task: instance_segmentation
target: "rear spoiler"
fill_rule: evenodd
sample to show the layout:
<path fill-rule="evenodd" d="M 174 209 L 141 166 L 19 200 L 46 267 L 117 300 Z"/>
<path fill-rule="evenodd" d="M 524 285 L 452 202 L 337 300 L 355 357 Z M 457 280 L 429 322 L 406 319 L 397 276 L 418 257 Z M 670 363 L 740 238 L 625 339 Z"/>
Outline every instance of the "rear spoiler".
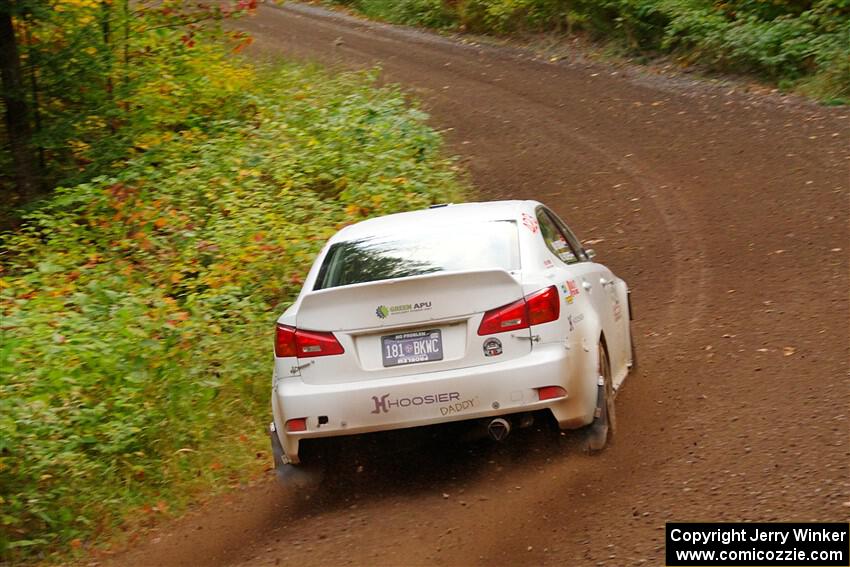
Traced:
<path fill-rule="evenodd" d="M 465 316 L 486 311 L 515 301 L 523 296 L 521 285 L 510 273 L 502 269 L 489 269 L 454 272 L 443 272 L 383 281 L 371 282 L 307 292 L 300 299 L 296 323 L 299 328 L 321 331 L 345 331 L 396 326 Z"/>

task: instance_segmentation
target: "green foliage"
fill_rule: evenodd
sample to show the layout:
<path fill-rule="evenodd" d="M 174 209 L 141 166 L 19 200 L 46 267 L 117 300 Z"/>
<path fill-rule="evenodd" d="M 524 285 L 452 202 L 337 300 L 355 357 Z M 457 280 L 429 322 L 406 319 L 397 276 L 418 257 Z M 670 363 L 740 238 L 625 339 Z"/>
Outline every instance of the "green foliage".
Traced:
<path fill-rule="evenodd" d="M 370 17 L 396 23 L 434 27 L 450 27 L 453 21 L 451 11 L 443 4 L 442 0 L 352 0 L 349 4 Z"/>
<path fill-rule="evenodd" d="M 721 71 L 754 73 L 788 88 L 796 88 L 828 101 L 850 100 L 850 0 L 730 0 L 723 2 L 710 2 L 706 0 L 458 0 L 428 1 L 428 11 L 442 14 L 440 22 L 434 23 L 420 19 L 421 12 L 375 10 L 374 6 L 394 4 L 385 0 L 350 0 L 341 2 L 354 6 L 368 15 L 398 22 L 503 34 L 511 33 L 584 30 L 601 39 L 613 41 L 634 52 L 670 53 L 689 63 L 699 63 Z M 403 3 L 413 9 L 422 2 Z"/>
<path fill-rule="evenodd" d="M 234 49 L 240 49 L 248 39 L 242 32 L 225 32 L 220 25 L 223 19 L 239 17 L 255 5 L 255 0 L 242 0 L 233 6 L 223 3 L 193 5 L 180 0 L 103 1 L 99 0 L 57 0 L 47 3 L 36 0 L 6 2 L 14 16 L 15 31 L 26 85 L 26 99 L 34 133 L 33 145 L 38 148 L 44 184 L 75 184 L 112 171 L 121 159 L 127 158 L 134 139 L 150 127 L 148 113 L 140 94 L 155 84 L 165 90 L 168 85 L 161 79 L 191 75 L 195 51 L 212 41 L 230 37 Z M 0 198 L 9 195 L 12 182 L 9 167 L 0 170 Z M 0 149 L 5 149 L 9 136 L 4 127 L 0 132 Z M 192 86 L 187 84 L 184 93 L 161 92 L 163 96 L 191 95 Z M 5 151 L 0 163 L 9 161 Z M 0 200 L 0 208 L 11 204 Z"/>
<path fill-rule="evenodd" d="M 109 175 L 57 190 L 55 196 L 27 216 L 22 227 L 2 237 L 5 256 L 0 289 L 2 344 L 0 351 L 0 498 L 3 555 L 19 558 L 69 543 L 73 546 L 120 519 L 133 508 L 172 498 L 185 484 L 214 465 L 226 473 L 245 463 L 234 442 L 243 433 L 265 445 L 273 321 L 294 297 L 315 254 L 335 229 L 368 216 L 418 208 L 459 197 L 450 163 L 440 157 L 440 138 L 396 89 L 375 89 L 372 74 L 329 75 L 296 65 L 260 71 L 207 47 L 178 62 L 195 70 L 184 74 L 164 73 L 136 96 L 133 104 L 145 109 L 132 142 L 136 152 Z"/>
<path fill-rule="evenodd" d="M 501 0 L 489 1 L 475 0 L 469 3 L 475 7 L 468 14 L 476 12 L 484 16 L 479 21 L 465 21 L 464 24 L 472 28 L 480 28 L 483 20 L 483 29 L 491 29 L 501 33 L 506 33 L 517 30 L 536 30 L 551 26 L 556 28 L 561 18 L 566 16 L 566 7 L 556 0 Z"/>
<path fill-rule="evenodd" d="M 717 68 L 738 71 L 754 71 L 774 80 L 788 84 L 799 83 L 804 84 L 814 80 L 827 82 L 821 95 L 827 98 L 850 96 L 850 3 L 840 9 L 835 3 L 823 2 L 797 14 L 784 14 L 768 19 L 759 16 L 758 12 L 748 13 L 738 11 L 731 21 L 727 15 L 712 9 L 679 12 L 670 18 L 670 24 L 665 28 L 662 44 L 664 49 L 682 53 L 695 60 L 705 62 Z"/>

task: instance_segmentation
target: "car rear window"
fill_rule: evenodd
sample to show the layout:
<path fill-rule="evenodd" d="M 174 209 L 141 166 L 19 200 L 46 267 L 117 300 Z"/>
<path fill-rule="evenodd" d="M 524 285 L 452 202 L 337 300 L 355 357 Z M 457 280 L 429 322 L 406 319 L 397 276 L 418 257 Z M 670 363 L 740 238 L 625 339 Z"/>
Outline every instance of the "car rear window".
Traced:
<path fill-rule="evenodd" d="M 501 268 L 510 271 L 520 269 L 517 227 L 514 221 L 499 221 L 475 222 L 461 225 L 433 225 L 413 226 L 401 233 L 383 234 L 372 237 L 336 243 L 330 249 L 322 265 L 314 289 L 319 289 L 426 274 L 435 272 Z"/>

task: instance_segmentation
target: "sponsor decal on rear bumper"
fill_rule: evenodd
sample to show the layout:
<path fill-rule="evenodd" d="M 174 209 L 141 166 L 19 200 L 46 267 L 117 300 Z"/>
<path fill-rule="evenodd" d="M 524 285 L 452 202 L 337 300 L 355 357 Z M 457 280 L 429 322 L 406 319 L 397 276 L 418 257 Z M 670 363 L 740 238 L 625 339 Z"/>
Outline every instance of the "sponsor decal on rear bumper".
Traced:
<path fill-rule="evenodd" d="M 445 393 L 430 394 L 418 396 L 390 398 L 390 394 L 385 394 L 381 396 L 371 396 L 375 408 L 370 412 L 374 414 L 389 413 L 391 410 L 416 406 L 443 404 L 438 408 L 442 417 L 459 413 L 475 407 L 477 397 L 474 399 L 460 400 L 460 392 L 443 392 Z"/>
<path fill-rule="evenodd" d="M 462 400 L 455 403 L 440 407 L 440 411 L 442 416 L 452 415 L 473 408 L 475 403 L 474 400 Z"/>
<path fill-rule="evenodd" d="M 460 392 L 443 392 L 445 393 L 431 394 L 418 396 L 395 398 L 390 398 L 390 394 L 385 394 L 381 396 L 371 396 L 375 407 L 371 412 L 373 414 L 387 413 L 392 409 L 451 402 L 460 400 Z"/>

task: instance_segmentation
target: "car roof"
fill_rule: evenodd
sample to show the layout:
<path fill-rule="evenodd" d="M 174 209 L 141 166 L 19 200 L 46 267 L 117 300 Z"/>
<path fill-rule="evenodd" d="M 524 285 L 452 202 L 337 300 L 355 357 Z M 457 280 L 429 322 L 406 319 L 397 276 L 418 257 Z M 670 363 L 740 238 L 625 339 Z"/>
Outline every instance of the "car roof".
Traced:
<path fill-rule="evenodd" d="M 475 202 L 435 206 L 432 208 L 388 215 L 365 220 L 344 228 L 332 238 L 331 242 L 347 241 L 395 232 L 423 222 L 445 224 L 517 219 L 522 212 L 530 210 L 539 203 L 533 201 L 511 200 Z"/>

